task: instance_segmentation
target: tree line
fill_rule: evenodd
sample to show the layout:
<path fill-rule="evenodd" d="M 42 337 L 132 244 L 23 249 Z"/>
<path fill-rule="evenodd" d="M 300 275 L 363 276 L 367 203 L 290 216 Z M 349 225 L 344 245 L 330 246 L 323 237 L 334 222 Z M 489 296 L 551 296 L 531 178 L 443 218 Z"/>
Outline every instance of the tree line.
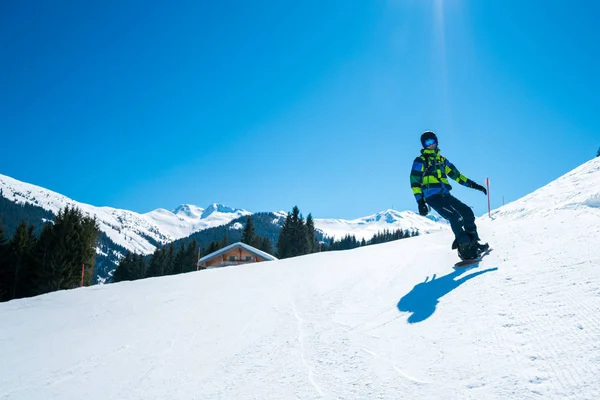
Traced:
<path fill-rule="evenodd" d="M 23 221 L 18 225 L 11 238 L 5 236 L 3 226 L 0 221 L 0 301 L 33 296 L 58 290 L 75 288 L 82 284 L 82 266 L 83 268 L 83 285 L 91 285 L 95 267 L 96 245 L 100 231 L 95 219 L 83 214 L 80 209 L 67 207 L 59 212 L 54 221 L 45 223 L 38 236 L 34 226 Z"/>
<path fill-rule="evenodd" d="M 418 236 L 420 232 L 416 231 L 411 231 L 398 229 L 393 231 L 387 229 L 382 232 L 377 233 L 368 241 L 363 238 L 362 240 L 358 241 L 355 235 L 346 235 L 338 241 L 334 237 L 327 240 L 320 246 L 322 247 L 321 251 L 330 251 L 354 249 L 354 248 L 393 241 L 411 237 Z"/>
<path fill-rule="evenodd" d="M 346 250 L 369 245 L 383 243 L 415 236 L 419 235 L 418 231 L 409 232 L 398 229 L 394 231 L 388 230 L 374 234 L 370 240 L 357 240 L 355 235 L 347 235 L 337 240 L 334 238 L 324 238 L 322 242 L 317 241 L 314 221 L 310 213 L 305 220 L 296 205 L 290 214 L 288 213 L 281 232 L 277 245 L 277 257 L 281 259 L 291 257 L 318 252 L 327 251 Z"/>
<path fill-rule="evenodd" d="M 196 270 L 196 263 L 198 255 L 198 246 L 195 240 L 188 244 L 182 243 L 176 251 L 174 243 L 158 247 L 151 256 L 128 252 L 121 259 L 112 277 L 114 282 L 142 279 L 149 277 L 172 275 Z"/>
<path fill-rule="evenodd" d="M 200 248 L 195 238 L 188 242 L 181 241 L 176 244 L 172 243 L 158 247 L 150 257 L 128 251 L 120 261 L 113 275 L 113 281 L 116 282 L 177 274 L 195 271 L 199 259 L 231 244 L 226 232 L 224 238 L 218 241 L 214 240 L 205 248 Z M 241 241 L 265 252 L 272 254 L 273 248 L 270 240 L 255 233 L 252 221 L 248 216 L 242 235 Z"/>
<path fill-rule="evenodd" d="M 252 220 L 249 215 L 246 220 L 241 237 L 241 242 L 252 246 L 269 254 L 274 254 L 277 258 L 282 259 L 323 251 L 344 250 L 406 238 L 418 235 L 417 231 L 411 232 L 398 229 L 394 231 L 388 230 L 374 234 L 370 240 L 358 240 L 352 235 L 347 235 L 339 240 L 328 238 L 321 242 L 318 241 L 314 221 L 310 213 L 305 219 L 296 205 L 287 215 L 280 232 L 276 247 L 272 246 L 270 239 L 256 234 Z M 221 241 L 212 241 L 208 247 L 199 249 L 195 238 L 188 242 L 179 242 L 178 246 L 172 243 L 163 246 L 156 249 L 153 255 L 145 256 L 129 252 L 122 258 L 113 276 L 115 282 L 191 272 L 197 270 L 197 263 L 200 258 L 226 247 L 230 244 L 227 232 Z"/>
<path fill-rule="evenodd" d="M 82 265 L 83 269 L 83 286 L 93 284 L 96 255 L 96 249 L 102 237 L 95 219 L 83 214 L 81 210 L 69 206 L 60 211 L 54 220 L 44 224 L 40 233 L 36 235 L 36 227 L 22 220 L 11 237 L 7 237 L 0 221 L 0 301 L 32 296 L 63 289 L 70 289 L 82 285 Z M 311 213 L 305 220 L 296 205 L 287 215 L 275 247 L 268 237 L 256 234 L 252 219 L 248 216 L 241 235 L 242 242 L 282 259 L 322 251 L 342 250 L 409 237 L 415 235 L 400 230 L 376 233 L 370 241 L 359 241 L 353 236 L 348 235 L 340 240 L 329 238 L 319 242 Z M 196 270 L 198 259 L 223 248 L 231 244 L 226 232 L 222 240 L 214 240 L 206 247 L 199 248 L 195 239 L 159 246 L 151 256 L 127 252 L 122 256 L 112 277 L 115 282 L 184 273 Z"/>
<path fill-rule="evenodd" d="M 114 282 L 189 272 L 197 269 L 197 263 L 200 258 L 219 250 L 229 245 L 229 239 L 226 232 L 224 238 L 218 241 L 213 240 L 207 248 L 202 248 L 198 253 L 198 244 L 194 238 L 187 244 L 180 241 L 177 250 L 172 243 L 156 249 L 153 255 L 148 257 L 128 252 L 121 260 L 113 276 Z M 276 249 L 274 249 L 270 239 L 256 234 L 252 220 L 249 215 L 246 220 L 240 241 L 256 248 L 269 254 L 275 254 L 279 258 L 293 257 L 318 251 L 319 247 L 315 233 L 314 222 L 310 214 L 305 222 L 297 206 L 287 216 L 280 233 Z"/>

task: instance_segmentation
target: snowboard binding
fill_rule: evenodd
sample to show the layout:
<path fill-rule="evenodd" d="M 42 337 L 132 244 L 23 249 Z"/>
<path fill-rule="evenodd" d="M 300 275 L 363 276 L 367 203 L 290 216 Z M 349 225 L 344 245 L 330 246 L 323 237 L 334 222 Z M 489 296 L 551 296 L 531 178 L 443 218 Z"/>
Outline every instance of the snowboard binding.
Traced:
<path fill-rule="evenodd" d="M 462 244 L 458 244 L 457 249 L 458 247 L 458 254 L 460 258 L 464 261 L 477 259 L 480 255 L 489 249 L 489 244 L 480 244 L 475 240 L 470 241 L 470 242 Z"/>
<path fill-rule="evenodd" d="M 465 261 L 477 259 L 482 253 L 486 252 L 489 248 L 489 244 L 479 244 L 479 237 L 477 232 L 465 232 L 455 239 L 452 244 L 452 250 L 457 249 L 458 254 L 461 260 Z"/>

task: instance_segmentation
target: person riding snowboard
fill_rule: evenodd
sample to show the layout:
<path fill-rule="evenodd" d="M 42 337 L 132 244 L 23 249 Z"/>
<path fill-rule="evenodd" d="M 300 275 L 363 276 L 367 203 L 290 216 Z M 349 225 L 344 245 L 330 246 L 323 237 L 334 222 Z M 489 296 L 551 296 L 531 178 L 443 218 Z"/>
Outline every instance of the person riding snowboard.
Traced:
<path fill-rule="evenodd" d="M 452 188 L 448 181 L 447 177 L 452 178 L 462 185 L 482 192 L 487 195 L 487 189 L 462 175 L 450 161 L 441 155 L 438 146 L 438 139 L 435 133 L 431 131 L 425 131 L 421 136 L 422 152 L 414 161 L 410 176 L 411 188 L 418 204 L 419 214 L 423 216 L 427 215 L 429 211 L 427 204 L 437 212 L 450 223 L 455 239 L 452 245 L 452 249 L 458 249 L 459 257 L 464 260 L 469 259 L 474 259 L 489 248 L 489 244 L 480 244 L 474 214 L 471 208 L 450 194 Z"/>

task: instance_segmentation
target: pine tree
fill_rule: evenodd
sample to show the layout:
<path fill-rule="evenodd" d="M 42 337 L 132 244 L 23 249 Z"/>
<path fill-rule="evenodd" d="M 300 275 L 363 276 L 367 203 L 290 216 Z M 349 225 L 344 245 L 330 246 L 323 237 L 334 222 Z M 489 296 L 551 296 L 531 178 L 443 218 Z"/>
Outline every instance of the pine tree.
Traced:
<path fill-rule="evenodd" d="M 314 253 L 319 251 L 319 245 L 316 236 L 316 232 L 315 228 L 314 221 L 310 212 L 306 220 L 306 228 L 308 244 L 308 253 Z"/>
<path fill-rule="evenodd" d="M 596 157 L 600 157 L 600 146 L 597 151 Z"/>
<path fill-rule="evenodd" d="M 242 235 L 241 242 L 247 244 L 251 246 L 255 246 L 256 244 L 256 236 L 253 224 L 251 219 L 248 215 L 247 220 Z"/>
<path fill-rule="evenodd" d="M 52 290 L 48 281 L 50 277 L 58 275 L 59 273 L 57 264 L 52 262 L 53 256 L 55 249 L 55 244 L 56 240 L 53 235 L 53 223 L 46 223 L 43 227 L 39 238 L 35 256 L 39 271 L 37 280 L 36 281 L 36 288 L 37 293 L 44 293 Z"/>
<path fill-rule="evenodd" d="M 175 251 L 174 246 L 172 243 L 168 245 L 164 261 L 164 265 L 163 269 L 164 273 L 163 275 L 171 275 L 175 273 L 174 269 L 175 255 Z"/>
<path fill-rule="evenodd" d="M 133 256 L 129 250 L 124 257 L 120 259 L 119 263 L 113 275 L 113 281 L 116 282 L 126 281 L 133 280 Z"/>
<path fill-rule="evenodd" d="M 145 255 L 134 253 L 132 260 L 132 267 L 131 272 L 132 276 L 132 280 L 142 279 L 145 278 L 147 271 L 147 264 Z"/>
<path fill-rule="evenodd" d="M 291 257 L 291 244 L 292 218 L 292 214 L 288 213 L 280 233 L 277 245 L 277 257 L 281 259 Z"/>
<path fill-rule="evenodd" d="M 8 265 L 5 258 L 6 250 L 6 239 L 4 235 L 4 227 L 0 218 L 0 301 L 4 301 L 8 296 L 9 291 L 8 282 Z"/>
<path fill-rule="evenodd" d="M 60 210 L 54 222 L 49 228 L 44 228 L 38 253 L 43 253 L 45 268 L 40 270 L 41 274 L 38 283 L 41 293 L 56 290 L 73 288 L 80 286 L 82 264 L 86 266 L 88 273 L 85 278 L 84 284 L 91 284 L 91 273 L 95 264 L 96 244 L 98 240 L 99 230 L 95 219 L 84 215 L 79 209 L 67 206 L 64 210 Z"/>
<path fill-rule="evenodd" d="M 176 274 L 190 272 L 196 270 L 196 266 L 198 258 L 198 246 L 197 241 L 193 238 L 188 244 L 182 243 L 174 258 L 174 273 Z"/>
<path fill-rule="evenodd" d="M 214 241 L 212 241 L 207 250 L 205 255 L 211 254 L 212 253 L 220 249 L 219 245 Z"/>
<path fill-rule="evenodd" d="M 35 229 L 33 225 L 28 226 L 23 222 L 19 225 L 9 245 L 2 246 L 5 253 L 0 257 L 0 281 L 5 283 L 0 285 L 0 298 L 5 299 L 15 297 L 30 296 L 61 289 L 69 289 L 81 285 L 81 277 L 82 265 L 85 265 L 84 284 L 91 284 L 94 271 L 96 256 L 96 247 L 99 231 L 95 219 L 85 216 L 79 209 L 72 207 L 67 207 L 58 213 L 53 223 L 48 223 L 43 226 L 39 239 L 35 233 Z"/>
<path fill-rule="evenodd" d="M 188 272 L 195 271 L 197 267 L 198 255 L 199 250 L 197 241 L 194 239 L 189 242 L 186 250 L 185 257 L 183 257 L 183 261 L 182 272 L 184 273 Z"/>
<path fill-rule="evenodd" d="M 296 256 L 303 255 L 308 253 L 309 246 L 307 229 L 302 216 L 298 207 L 295 206 L 292 211 L 292 220 L 291 243 L 291 256 Z"/>
<path fill-rule="evenodd" d="M 79 209 L 67 207 L 60 211 L 55 220 L 51 233 L 52 244 L 50 248 L 50 262 L 54 266 L 50 269 L 57 274 L 49 277 L 48 282 L 50 290 L 69 289 L 80 285 L 82 263 L 91 270 L 95 264 L 95 249 L 98 236 L 98 228 L 95 219 L 84 216 Z"/>
<path fill-rule="evenodd" d="M 354 235 L 349 235 L 349 234 L 345 236 L 338 242 L 334 240 L 331 246 L 331 250 L 345 250 L 352 249 L 358 247 L 359 247 L 359 243 Z"/>
<path fill-rule="evenodd" d="M 12 299 L 32 295 L 34 291 L 32 287 L 32 277 L 35 273 L 34 256 L 34 252 L 37 240 L 35 236 L 33 225 L 28 227 L 25 221 L 22 221 L 17 228 L 8 246 L 8 253 L 6 258 L 8 263 L 8 299 Z"/>
<path fill-rule="evenodd" d="M 147 272 L 146 277 L 156 277 L 164 275 L 164 270 L 163 270 L 165 254 L 165 246 L 161 247 L 157 247 L 152 255 L 150 263 Z"/>
<path fill-rule="evenodd" d="M 228 246 L 229 244 L 229 238 L 227 232 L 226 232 L 223 239 L 218 245 L 218 246 L 217 250 Z"/>
<path fill-rule="evenodd" d="M 182 242 L 180 247 L 179 248 L 179 249 L 175 255 L 174 261 L 174 265 L 173 270 L 174 268 L 174 274 L 179 274 L 183 272 L 184 265 L 185 261 L 185 258 L 187 254 L 187 249 L 185 243 L 186 242 Z"/>
<path fill-rule="evenodd" d="M 6 244 L 6 240 L 4 232 L 4 227 L 2 223 L 2 219 L 0 217 L 0 246 L 4 246 Z"/>
<path fill-rule="evenodd" d="M 137 253 L 132 254 L 132 253 L 128 251 L 125 256 L 121 259 L 117 268 L 113 276 L 113 281 L 115 282 L 135 280 L 145 278 L 146 274 L 146 261 L 145 256 Z"/>
<path fill-rule="evenodd" d="M 270 240 L 266 237 L 262 237 L 261 239 L 261 243 L 259 249 L 264 252 L 269 254 L 273 254 L 273 247 Z"/>

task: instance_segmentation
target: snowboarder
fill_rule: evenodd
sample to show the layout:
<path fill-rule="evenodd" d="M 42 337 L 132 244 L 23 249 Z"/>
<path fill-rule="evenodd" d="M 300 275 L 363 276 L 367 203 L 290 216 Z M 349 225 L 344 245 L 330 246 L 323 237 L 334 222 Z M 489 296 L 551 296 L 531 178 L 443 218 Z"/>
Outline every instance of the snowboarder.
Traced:
<path fill-rule="evenodd" d="M 458 249 L 459 257 L 464 260 L 477 258 L 483 252 L 489 249 L 489 244 L 480 244 L 474 214 L 471 208 L 450 194 L 452 188 L 448 181 L 447 177 L 452 178 L 462 185 L 482 192 L 487 195 L 487 189 L 461 174 L 451 162 L 441 155 L 438 146 L 438 139 L 435 133 L 431 131 L 427 131 L 422 134 L 421 139 L 422 146 L 421 155 L 415 159 L 410 176 L 411 188 L 418 204 L 419 214 L 423 216 L 427 215 L 429 211 L 427 204 L 450 222 L 455 238 L 451 249 Z"/>

